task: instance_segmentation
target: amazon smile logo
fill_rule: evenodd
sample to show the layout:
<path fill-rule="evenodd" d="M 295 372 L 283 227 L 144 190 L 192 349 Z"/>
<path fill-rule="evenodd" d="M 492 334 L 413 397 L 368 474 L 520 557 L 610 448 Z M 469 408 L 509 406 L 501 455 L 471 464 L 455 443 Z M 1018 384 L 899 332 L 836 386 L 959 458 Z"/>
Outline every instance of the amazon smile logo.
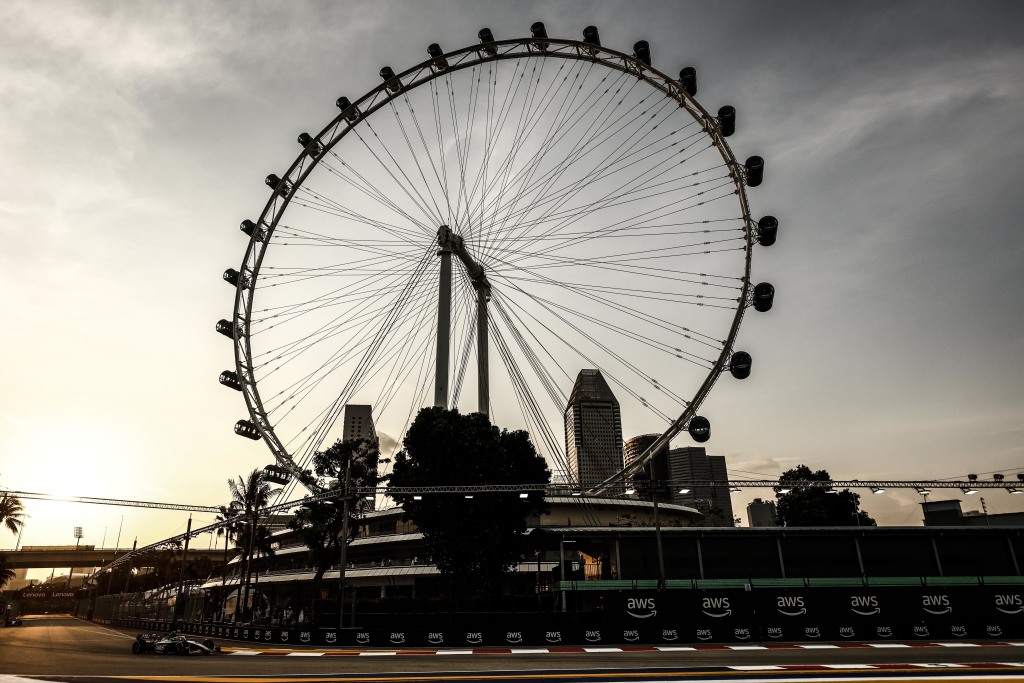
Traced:
<path fill-rule="evenodd" d="M 705 597 L 702 601 L 702 610 L 705 615 L 715 618 L 720 618 L 730 616 L 732 612 L 730 605 L 729 598 L 725 597 L 718 598 L 714 597 Z"/>

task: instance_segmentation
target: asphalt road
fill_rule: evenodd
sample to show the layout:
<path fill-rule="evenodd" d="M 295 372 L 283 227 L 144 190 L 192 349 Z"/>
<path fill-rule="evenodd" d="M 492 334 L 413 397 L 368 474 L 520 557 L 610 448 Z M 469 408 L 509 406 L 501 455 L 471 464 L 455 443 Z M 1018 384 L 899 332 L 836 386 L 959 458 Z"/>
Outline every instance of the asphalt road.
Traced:
<path fill-rule="evenodd" d="M 456 671 L 470 675 L 457 677 L 461 682 L 485 676 L 489 679 L 548 680 L 658 680 L 703 678 L 696 672 L 683 673 L 686 668 L 723 666 L 872 664 L 1024 662 L 1024 647 L 1013 646 L 748 650 L 721 650 L 677 652 L 604 652 L 541 654 L 416 655 L 339 657 L 335 656 L 250 656 L 230 655 L 183 657 L 130 654 L 135 632 L 114 629 L 62 616 L 27 617 L 22 627 L 0 628 L 0 675 L 41 676 L 53 681 L 82 676 L 100 679 L 112 676 L 146 678 L 154 676 L 180 677 L 191 680 L 225 676 L 329 676 L 336 680 L 370 673 L 375 680 L 422 680 L 421 673 L 437 680 L 452 680 Z M 968 674 L 962 681 L 997 671 L 933 670 L 917 672 L 909 680 L 920 680 L 932 674 Z M 758 679 L 774 678 L 786 672 L 763 672 Z M 1024 668 L 1018 668 L 1012 679 L 1024 681 Z M 841 676 L 842 671 L 828 672 L 829 679 Z M 735 680 L 739 672 L 718 676 Z M 821 669 L 814 674 L 818 681 L 824 678 Z"/>

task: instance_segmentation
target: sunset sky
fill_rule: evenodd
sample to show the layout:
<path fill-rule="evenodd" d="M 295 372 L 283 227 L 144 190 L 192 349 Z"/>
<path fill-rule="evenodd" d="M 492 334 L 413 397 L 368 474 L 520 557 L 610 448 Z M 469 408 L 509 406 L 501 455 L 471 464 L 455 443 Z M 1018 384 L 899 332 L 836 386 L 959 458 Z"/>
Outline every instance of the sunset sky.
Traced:
<path fill-rule="evenodd" d="M 241 262 L 246 243 L 237 223 L 260 212 L 268 196 L 263 177 L 284 170 L 299 151 L 295 136 L 321 128 L 337 114 L 336 97 L 355 97 L 380 83 L 377 71 L 387 63 L 399 71 L 423 60 L 432 41 L 451 49 L 475 43 L 478 29 L 488 25 L 498 38 L 528 35 L 533 21 L 544 21 L 550 36 L 577 38 L 586 24 L 598 25 L 604 45 L 629 53 L 637 39 L 649 40 L 655 65 L 671 75 L 687 64 L 698 68 L 699 99 L 710 111 L 728 103 L 738 108 L 739 130 L 729 141 L 740 158 L 756 153 L 766 158 L 766 182 L 751 195 L 755 215 L 774 214 L 782 224 L 777 246 L 756 253 L 753 278 L 776 285 L 775 307 L 769 314 L 747 316 L 739 343 L 755 357 L 751 379 L 719 382 L 701 410 L 715 425 L 707 452 L 725 455 L 733 478 L 772 478 L 801 463 L 843 479 L 928 479 L 1024 472 L 1024 229 L 1024 194 L 1018 186 L 1024 174 L 1024 7 L 1015 2 L 386 2 L 46 2 L 0 4 L 0 306 L 4 357 L 0 367 L 0 487 L 10 490 L 213 505 L 227 501 L 226 480 L 271 462 L 265 445 L 234 436 L 232 425 L 247 414 L 241 396 L 217 384 L 217 374 L 233 365 L 231 343 L 213 330 L 217 319 L 231 317 L 232 294 L 220 274 Z M 29 501 L 22 545 L 73 544 L 72 527 L 84 527 L 83 543 L 113 545 L 123 516 L 121 545 L 150 543 L 185 529 L 188 513 Z M 920 524 L 920 495 L 905 490 L 864 497 L 864 508 L 883 524 Z M 990 512 L 1021 511 L 1024 497 L 993 490 L 984 496 Z M 740 517 L 751 498 L 772 493 L 747 489 L 732 501 Z M 0 531 L 0 548 L 14 547 L 16 539 Z M 979 509 L 979 496 L 970 496 L 963 508 Z"/>

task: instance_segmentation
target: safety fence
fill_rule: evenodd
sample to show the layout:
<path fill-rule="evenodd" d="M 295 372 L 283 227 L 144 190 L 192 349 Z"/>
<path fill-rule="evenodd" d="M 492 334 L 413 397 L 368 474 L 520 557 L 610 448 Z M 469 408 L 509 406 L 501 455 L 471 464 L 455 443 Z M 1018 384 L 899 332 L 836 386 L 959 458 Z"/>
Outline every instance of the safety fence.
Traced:
<path fill-rule="evenodd" d="M 561 610 L 530 613 L 361 613 L 356 628 L 317 628 L 287 625 L 223 624 L 195 618 L 200 611 L 187 609 L 177 629 L 186 633 L 256 643 L 357 647 L 389 647 L 551 645 L 569 646 L 692 643 L 731 643 L 781 641 L 843 641 L 1008 639 L 1024 637 L 1024 582 L 1018 577 L 985 577 L 941 577 L 910 582 L 905 576 L 887 582 L 830 578 L 831 585 L 813 585 L 806 579 L 737 582 L 729 585 L 654 588 L 657 584 L 606 586 L 599 591 L 563 585 Z M 118 626 L 149 631 L 170 630 L 172 610 L 142 612 L 125 600 L 118 610 L 94 610 L 95 619 Z"/>

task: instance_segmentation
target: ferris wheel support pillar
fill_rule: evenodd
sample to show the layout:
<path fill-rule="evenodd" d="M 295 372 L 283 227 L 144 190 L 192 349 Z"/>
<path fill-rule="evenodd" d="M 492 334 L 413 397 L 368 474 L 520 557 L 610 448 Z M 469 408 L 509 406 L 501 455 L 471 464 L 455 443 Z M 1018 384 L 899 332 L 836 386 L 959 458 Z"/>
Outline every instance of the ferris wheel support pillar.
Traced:
<path fill-rule="evenodd" d="M 434 401 L 435 407 L 448 408 L 449 343 L 450 335 L 451 300 L 452 277 L 451 252 L 447 245 L 448 226 L 442 226 L 438 234 L 439 238 L 441 263 L 439 282 L 437 335 L 436 352 L 435 396 Z"/>
<path fill-rule="evenodd" d="M 489 378 L 488 355 L 488 330 L 487 303 L 489 299 L 489 292 L 482 288 L 477 288 L 477 337 L 478 359 L 478 411 L 486 416 L 489 412 Z"/>

